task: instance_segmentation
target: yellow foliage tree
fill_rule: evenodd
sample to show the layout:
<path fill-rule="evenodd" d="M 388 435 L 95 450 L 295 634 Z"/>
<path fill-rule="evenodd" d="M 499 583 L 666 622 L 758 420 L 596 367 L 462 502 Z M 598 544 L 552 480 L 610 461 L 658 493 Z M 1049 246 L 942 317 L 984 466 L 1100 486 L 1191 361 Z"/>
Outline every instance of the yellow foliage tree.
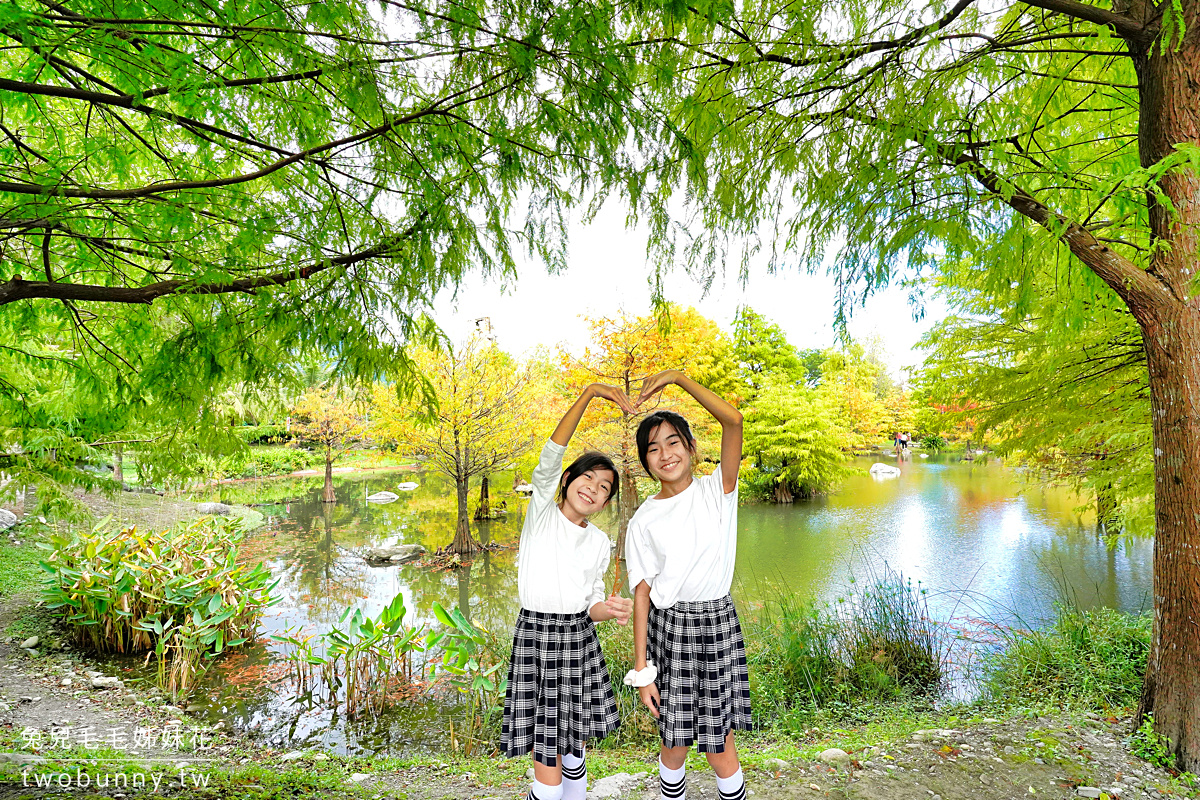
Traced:
<path fill-rule="evenodd" d="M 297 439 L 315 444 L 325 450 L 325 479 L 322 500 L 326 502 L 335 502 L 332 478 L 332 466 L 334 459 L 362 437 L 365 427 L 361 404 L 356 400 L 344 397 L 334 388 L 314 388 L 305 393 L 292 411 L 294 422 L 293 432 Z"/>
<path fill-rule="evenodd" d="M 536 401 L 537 376 L 491 342 L 477 336 L 449 352 L 421 348 L 412 353 L 413 364 L 425 376 L 437 398 L 437 409 L 431 413 L 423 402 L 398 397 L 394 387 L 379 385 L 374 392 L 375 419 L 373 428 L 381 438 L 395 442 L 400 453 L 425 460 L 426 466 L 438 471 L 455 481 L 457 502 L 456 533 L 448 552 L 469 555 L 481 547 L 471 533 L 468 494 L 470 480 L 507 466 L 536 444 L 544 413 Z"/>
<path fill-rule="evenodd" d="M 680 369 L 700 383 L 729 398 L 736 387 L 736 365 L 728 337 L 716 323 L 692 309 L 670 305 L 667 310 L 668 320 L 653 316 L 586 317 L 591 329 L 591 342 L 579 357 L 560 350 L 560 359 L 564 369 L 565 395 L 575 397 L 586 385 L 597 381 L 617 386 L 635 397 L 644 378 L 666 369 Z M 639 502 L 636 479 L 641 470 L 635 443 L 636 428 L 642 418 L 660 408 L 668 408 L 684 415 L 690 422 L 704 452 L 715 453 L 719 450 L 720 428 L 691 397 L 672 387 L 633 415 L 625 413 L 612 404 L 590 405 L 575 436 L 587 446 L 611 455 L 621 472 L 618 517 L 617 559 L 623 558 L 627 524 Z M 665 330 L 662 321 L 670 324 Z"/>

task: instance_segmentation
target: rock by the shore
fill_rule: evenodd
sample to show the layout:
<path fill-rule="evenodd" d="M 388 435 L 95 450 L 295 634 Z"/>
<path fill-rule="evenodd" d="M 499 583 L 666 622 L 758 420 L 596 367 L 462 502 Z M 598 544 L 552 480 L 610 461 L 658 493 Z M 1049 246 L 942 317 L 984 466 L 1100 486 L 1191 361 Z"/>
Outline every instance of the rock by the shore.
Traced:
<path fill-rule="evenodd" d="M 122 687 L 122 683 L 119 678 L 108 676 L 99 676 L 90 678 L 90 686 L 94 689 L 117 689 Z"/>
<path fill-rule="evenodd" d="M 588 798 L 613 798 L 620 797 L 635 789 L 642 784 L 648 773 L 631 774 L 622 772 L 606 777 L 595 782 L 588 794 Z"/>
<path fill-rule="evenodd" d="M 206 502 L 197 505 L 197 511 L 203 515 L 215 515 L 224 516 L 228 515 L 232 512 L 232 508 L 224 503 Z"/>
<path fill-rule="evenodd" d="M 821 762 L 832 765 L 840 765 L 849 763 L 849 754 L 844 750 L 837 748 L 830 748 L 821 752 L 817 757 Z"/>
<path fill-rule="evenodd" d="M 400 563 L 417 558 L 426 552 L 423 546 L 412 544 L 385 547 L 375 547 L 368 549 L 365 555 L 366 561 L 372 565 L 382 565 Z"/>
<path fill-rule="evenodd" d="M 32 649 L 37 647 L 40 641 L 38 636 L 34 635 L 23 641 L 21 645 L 22 649 Z"/>
<path fill-rule="evenodd" d="M 0 530 L 5 530 L 16 525 L 18 521 L 17 515 L 5 509 L 0 509 Z"/>

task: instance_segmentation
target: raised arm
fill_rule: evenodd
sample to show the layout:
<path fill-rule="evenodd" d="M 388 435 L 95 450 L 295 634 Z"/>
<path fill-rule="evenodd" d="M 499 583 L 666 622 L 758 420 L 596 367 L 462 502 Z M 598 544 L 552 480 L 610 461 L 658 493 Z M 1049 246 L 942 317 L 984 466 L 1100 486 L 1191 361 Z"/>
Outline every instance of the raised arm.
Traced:
<path fill-rule="evenodd" d="M 593 383 L 586 387 L 580 396 L 561 419 L 551 436 L 551 440 L 561 446 L 566 446 L 573 435 L 591 399 L 595 397 L 602 397 L 615 403 L 626 413 L 634 413 L 633 405 L 623 391 L 613 386 L 597 383 Z"/>
<path fill-rule="evenodd" d="M 742 457 L 743 419 L 742 414 L 731 403 L 687 376 L 679 370 L 666 370 L 645 379 L 635 405 L 639 406 L 670 384 L 675 384 L 692 396 L 720 423 L 722 430 L 720 461 L 723 488 L 726 493 L 732 492 L 737 486 L 740 463 Z"/>

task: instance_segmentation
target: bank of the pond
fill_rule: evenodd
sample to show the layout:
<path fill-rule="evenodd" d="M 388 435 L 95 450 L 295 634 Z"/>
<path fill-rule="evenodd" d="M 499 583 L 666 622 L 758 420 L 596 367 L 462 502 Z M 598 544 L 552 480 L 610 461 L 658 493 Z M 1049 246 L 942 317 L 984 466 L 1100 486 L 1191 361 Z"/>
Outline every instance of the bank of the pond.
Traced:
<path fill-rule="evenodd" d="M 926 701 L 870 702 L 850 695 L 806 718 L 806 726 L 768 726 L 739 740 L 750 788 L 758 798 L 838 797 L 865 800 L 966 800 L 1039 796 L 1051 798 L 1197 796 L 1187 775 L 1180 779 L 1144 758 L 1156 756 L 1153 740 L 1133 733 L 1128 713 L 1141 672 L 1126 663 L 1139 657 L 1129 648 L 1144 638 L 1144 628 L 1119 615 L 1094 617 L 1075 611 L 1038 635 L 1017 634 L 1000 667 L 1007 676 L 987 702 L 934 708 Z M 28 654 L 13 640 L 12 621 L 31 618 L 27 593 L 0 601 L 0 621 L 7 630 L 0 651 L 0 794 L 4 798 L 163 796 L 192 800 L 230 800 L 259 797 L 425 800 L 517 800 L 525 793 L 527 761 L 494 759 L 489 751 L 470 759 L 445 751 L 396 756 L 342 756 L 325 748 L 272 747 L 256 737 L 197 719 L 197 711 L 172 707 L 147 682 L 127 679 L 115 688 L 92 679 L 112 676 L 113 665 L 70 650 Z M 645 713 L 634 708 L 626 722 L 628 742 L 595 746 L 588 759 L 592 786 L 606 797 L 645 800 L 655 797 L 653 734 L 637 733 Z M 690 798 L 715 798 L 713 779 L 701 756 L 692 756 Z M 1082 691 L 1087 686 L 1108 687 L 1107 694 Z"/>

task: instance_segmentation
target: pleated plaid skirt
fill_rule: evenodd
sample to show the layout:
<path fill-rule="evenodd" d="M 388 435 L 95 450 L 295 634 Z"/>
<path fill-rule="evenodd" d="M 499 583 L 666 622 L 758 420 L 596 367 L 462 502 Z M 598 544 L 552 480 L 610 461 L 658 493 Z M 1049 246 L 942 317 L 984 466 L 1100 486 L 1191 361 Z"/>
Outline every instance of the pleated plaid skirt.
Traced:
<path fill-rule="evenodd" d="M 745 643 L 732 597 L 727 596 L 718 600 L 677 603 L 668 609 L 650 608 L 647 637 L 649 655 L 658 668 L 657 684 L 661 701 L 658 723 L 662 742 L 668 747 L 697 745 L 700 752 L 723 752 L 726 734 L 732 730 L 749 730 L 751 726 L 751 707 Z"/>
<path fill-rule="evenodd" d="M 532 751 L 535 760 L 546 765 L 555 765 L 558 754 L 569 753 L 582 758 L 587 740 L 604 738 L 619 726 L 619 716 L 610 680 L 594 625 L 586 612 L 575 614 L 551 614 L 521 609 L 516 623 L 502 726 L 501 751 L 508 757 L 524 756 Z"/>

